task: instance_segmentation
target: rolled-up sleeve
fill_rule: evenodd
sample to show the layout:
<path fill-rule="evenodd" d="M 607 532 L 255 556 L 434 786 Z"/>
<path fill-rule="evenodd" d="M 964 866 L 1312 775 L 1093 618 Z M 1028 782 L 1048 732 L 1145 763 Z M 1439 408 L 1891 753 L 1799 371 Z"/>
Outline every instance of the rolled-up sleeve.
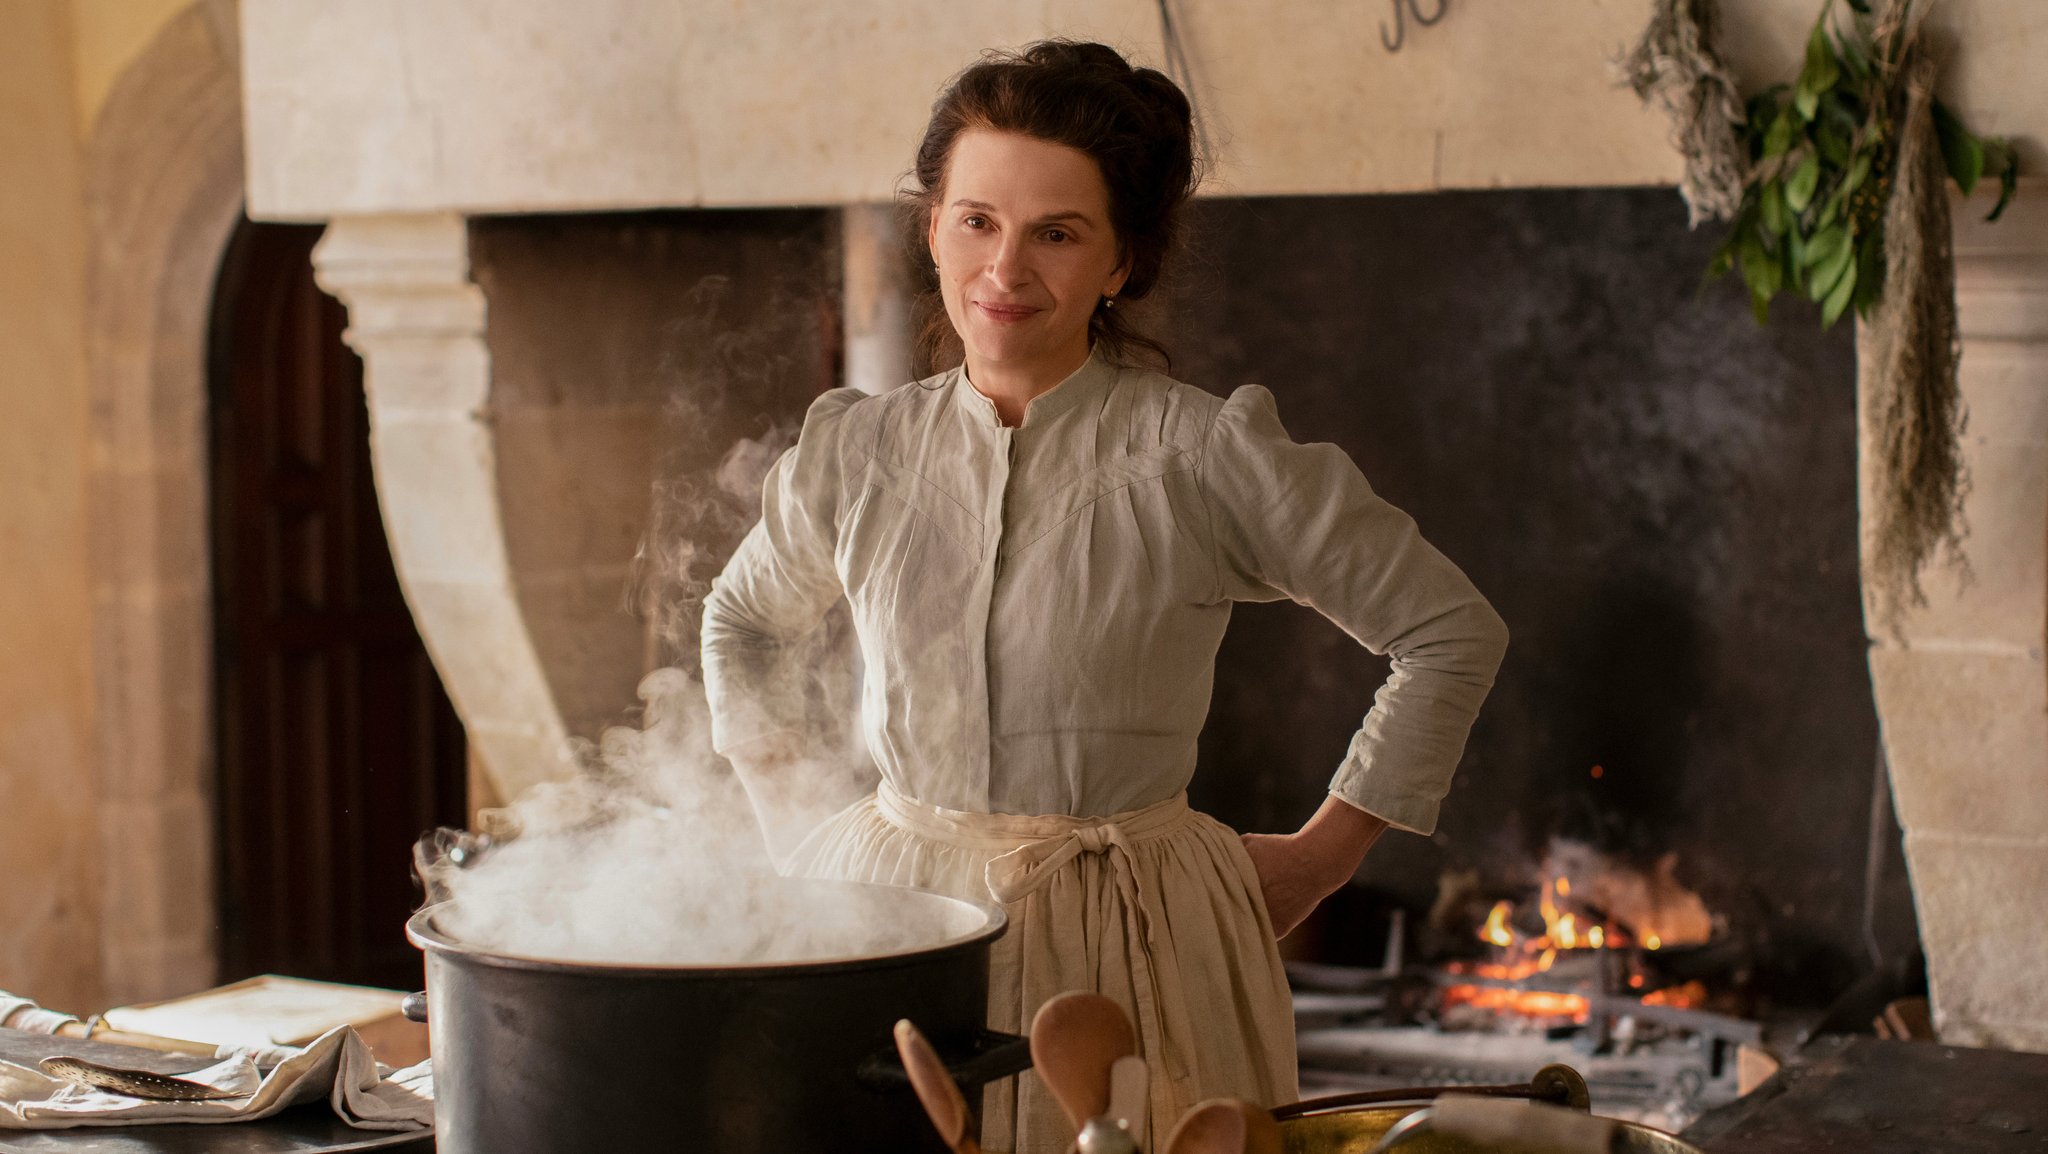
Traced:
<path fill-rule="evenodd" d="M 1271 393 L 1255 384 L 1233 392 L 1207 433 L 1199 467 L 1202 492 L 1210 507 L 1221 595 L 1234 600 L 1267 601 L 1286 597 L 1314 608 L 1370 650 L 1391 657 L 1392 671 L 1379 690 L 1329 788 L 1334 795 L 1403 829 L 1431 833 L 1470 729 L 1495 676 L 1508 640 L 1505 624 L 1458 567 L 1423 539 L 1412 518 L 1377 496 L 1355 464 L 1334 444 L 1295 444 L 1281 425 Z"/>
<path fill-rule="evenodd" d="M 865 395 L 856 389 L 836 389 L 821 396 L 809 409 L 797 443 L 780 458 L 763 482 L 762 513 L 713 584 L 702 609 L 701 650 L 714 747 L 722 754 L 770 734 L 804 730 L 808 647 L 798 644 L 814 632 L 843 591 L 834 563 L 837 521 L 850 466 L 859 465 L 842 434 L 846 410 Z"/>

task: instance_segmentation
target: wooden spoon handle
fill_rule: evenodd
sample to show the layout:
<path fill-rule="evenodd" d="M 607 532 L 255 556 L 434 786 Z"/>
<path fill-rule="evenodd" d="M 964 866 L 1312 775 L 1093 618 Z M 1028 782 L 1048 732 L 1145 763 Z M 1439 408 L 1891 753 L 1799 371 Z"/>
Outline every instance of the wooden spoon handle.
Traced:
<path fill-rule="evenodd" d="M 974 1119 L 962 1092 L 926 1039 L 908 1019 L 899 1020 L 894 1030 L 896 1045 L 914 1090 L 942 1140 L 957 1154 L 981 1154 L 974 1133 Z"/>

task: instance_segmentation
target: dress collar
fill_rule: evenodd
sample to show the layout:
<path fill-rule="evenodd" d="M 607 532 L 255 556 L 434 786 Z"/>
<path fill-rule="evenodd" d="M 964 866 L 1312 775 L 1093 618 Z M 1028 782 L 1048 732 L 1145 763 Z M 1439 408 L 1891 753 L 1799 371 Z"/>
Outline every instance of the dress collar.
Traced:
<path fill-rule="evenodd" d="M 1117 367 L 1105 358 L 1099 345 L 1092 348 L 1088 360 L 1058 384 L 1028 402 L 1019 428 L 1045 423 L 1065 411 L 1092 398 L 1099 398 L 1117 378 Z M 1003 426 L 993 402 L 971 384 L 964 363 L 956 371 L 955 393 L 958 402 L 977 424 L 999 428 Z"/>

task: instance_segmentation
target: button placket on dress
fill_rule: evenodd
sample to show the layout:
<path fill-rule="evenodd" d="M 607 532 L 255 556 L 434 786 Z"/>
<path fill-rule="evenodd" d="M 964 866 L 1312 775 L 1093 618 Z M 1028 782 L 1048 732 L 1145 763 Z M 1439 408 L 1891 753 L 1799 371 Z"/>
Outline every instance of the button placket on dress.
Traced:
<path fill-rule="evenodd" d="M 987 432 L 988 461 L 982 510 L 983 540 L 978 570 L 969 597 L 965 629 L 971 652 L 969 666 L 978 691 L 970 697 L 966 721 L 967 752 L 979 774 L 980 796 L 985 807 L 992 792 L 992 700 L 988 663 L 990 617 L 995 583 L 1003 560 L 1004 508 L 1015 451 L 1015 430 L 1001 425 L 992 405 L 979 395 L 990 423 L 981 427 Z"/>

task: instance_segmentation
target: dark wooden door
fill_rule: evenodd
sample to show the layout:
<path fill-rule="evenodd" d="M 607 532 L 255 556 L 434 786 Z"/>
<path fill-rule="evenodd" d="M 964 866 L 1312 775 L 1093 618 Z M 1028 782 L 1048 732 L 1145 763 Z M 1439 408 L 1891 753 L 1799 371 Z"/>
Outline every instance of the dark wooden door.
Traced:
<path fill-rule="evenodd" d="M 346 313 L 314 284 L 310 256 L 320 228 L 243 222 L 229 248 L 217 284 L 212 342 L 213 559 L 215 588 L 223 980 L 267 972 L 412 989 L 419 985 L 420 960 L 402 934 L 414 897 L 409 869 L 411 843 L 425 829 L 464 822 L 465 739 L 402 598 L 380 519 L 370 464 L 361 363 L 341 339 Z"/>

